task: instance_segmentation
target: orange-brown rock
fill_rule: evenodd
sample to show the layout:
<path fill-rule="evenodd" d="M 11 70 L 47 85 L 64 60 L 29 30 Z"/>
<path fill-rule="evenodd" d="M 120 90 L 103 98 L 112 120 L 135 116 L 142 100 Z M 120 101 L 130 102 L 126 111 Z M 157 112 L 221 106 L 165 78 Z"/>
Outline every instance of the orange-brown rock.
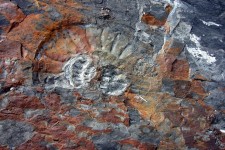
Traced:
<path fill-rule="evenodd" d="M 157 62 L 159 63 L 159 71 L 161 76 L 165 78 L 170 78 L 174 80 L 189 80 L 190 72 L 189 64 L 187 60 L 184 59 L 182 60 L 177 59 L 178 54 L 179 55 L 183 48 L 183 44 L 178 41 L 175 39 L 171 39 L 167 41 L 166 41 L 160 53 L 157 58 Z"/>
<path fill-rule="evenodd" d="M 51 32 L 50 31 L 45 29 L 44 27 L 41 31 L 41 29 L 38 30 L 39 21 L 45 21 L 47 22 L 49 20 L 45 20 L 44 16 L 40 14 L 31 14 L 25 18 L 23 22 L 22 22 L 8 34 L 8 38 L 11 40 L 18 41 L 23 44 L 23 46 L 27 48 L 30 51 L 36 54 L 37 51 L 40 47 L 43 42 L 48 39 L 49 36 Z M 24 30 L 24 29 L 27 29 L 25 33 Z"/>
<path fill-rule="evenodd" d="M 91 48 L 86 35 L 86 30 L 83 29 L 75 26 L 76 27 L 70 27 L 69 29 L 65 29 L 61 31 L 62 33 L 57 32 L 52 35 L 48 42 L 50 43 L 45 47 L 48 47 L 44 50 L 43 57 L 47 56 L 49 58 L 56 61 L 64 62 L 70 58 L 71 57 L 78 53 L 88 53 L 94 50 L 91 49 Z"/>
<path fill-rule="evenodd" d="M 45 108 L 44 106 L 37 97 L 24 95 L 25 94 L 18 94 L 12 93 L 11 95 L 10 93 L 10 98 L 8 99 L 8 103 L 6 107 L 0 111 L 0 118 L 3 119 L 11 119 L 22 120 L 24 119 L 24 115 L 23 113 L 28 109 L 41 109 Z"/>
<path fill-rule="evenodd" d="M 8 150 L 7 146 L 0 146 L 0 150 Z"/>
<path fill-rule="evenodd" d="M 5 60 L 3 64 L 2 65 L 3 70 L 4 68 L 5 77 L 0 79 L 0 82 L 4 83 L 2 88 L 6 88 L 17 87 L 23 84 L 30 84 L 32 77 L 32 65 L 30 61 L 16 60 L 18 59 L 15 58 L 11 59 Z"/>
<path fill-rule="evenodd" d="M 0 42 L 0 58 L 21 58 L 21 44 L 19 42 L 13 41 L 6 39 Z"/>
<path fill-rule="evenodd" d="M 172 11 L 173 7 L 169 4 L 167 4 L 165 8 L 165 10 L 167 13 L 168 14 Z"/>
<path fill-rule="evenodd" d="M 134 107 L 139 111 L 143 118 L 147 119 L 151 119 L 150 118 L 155 111 L 155 104 L 153 103 L 152 102 L 150 106 L 150 103 L 147 102 L 149 101 L 138 97 L 134 94 L 130 93 L 129 94 L 127 91 L 126 96 L 128 99 L 128 103 L 132 106 Z"/>
<path fill-rule="evenodd" d="M 194 93 L 198 94 L 200 96 L 199 99 L 204 99 L 208 94 L 203 87 L 202 82 L 198 80 L 193 80 L 191 83 L 191 91 Z"/>
<path fill-rule="evenodd" d="M 171 78 L 175 80 L 189 80 L 190 72 L 189 64 L 187 60 L 176 60 L 172 63 L 171 74 Z"/>
<path fill-rule="evenodd" d="M 61 99 L 60 101 L 60 96 L 55 93 L 52 93 L 50 94 L 45 97 L 46 107 L 53 111 L 58 111 L 60 108 L 60 103 Z"/>
<path fill-rule="evenodd" d="M 89 150 L 95 149 L 95 147 L 93 143 L 92 141 L 91 143 L 91 141 L 84 138 L 82 138 L 78 141 L 77 145 L 78 145 L 76 149 L 79 150 L 86 150 L 91 149 Z"/>
<path fill-rule="evenodd" d="M 128 125 L 129 122 L 128 121 L 127 119 L 126 121 L 124 117 L 123 119 L 124 115 L 122 112 L 121 114 L 116 111 L 117 110 L 112 109 L 110 112 L 102 113 L 101 116 L 102 114 L 101 121 L 106 122 L 119 123 L 123 123 L 127 125 Z M 128 117 L 127 115 L 126 117 Z"/>
<path fill-rule="evenodd" d="M 166 55 L 160 54 L 157 59 L 157 60 L 159 64 L 159 68 L 160 70 L 158 71 L 162 77 L 170 77 L 173 66 L 174 61 L 176 60 L 176 56 L 169 54 L 164 54 Z"/>
<path fill-rule="evenodd" d="M 167 19 L 163 20 L 160 20 L 158 19 L 154 16 L 148 13 L 147 13 L 143 14 L 143 15 L 141 19 L 141 21 L 142 21 L 147 24 L 153 26 L 163 26 L 165 24 L 166 20 Z"/>
<path fill-rule="evenodd" d="M 12 40 L 21 42 L 25 48 L 26 48 L 37 56 L 44 42 L 48 40 L 52 34 L 52 31 L 57 30 L 60 28 L 62 28 L 71 24 L 81 23 L 82 22 L 82 18 L 80 14 L 75 11 L 77 10 L 73 8 L 80 8 L 80 6 L 76 3 L 71 3 L 70 2 L 71 6 L 66 3 L 64 5 L 68 6 L 69 7 L 62 6 L 62 5 L 58 3 L 54 3 L 55 8 L 61 16 L 58 20 L 56 18 L 56 20 L 52 18 L 47 14 L 33 14 L 29 15 L 25 18 L 23 22 L 20 23 L 18 27 L 14 28 L 8 35 L 8 38 Z M 51 7 L 47 5 L 49 4 L 44 4 L 45 7 L 42 8 L 47 10 L 48 11 Z M 26 32 L 22 31 L 27 28 Z M 73 12 L 75 13 L 70 13 Z"/>
<path fill-rule="evenodd" d="M 171 54 L 175 56 L 178 56 L 181 52 L 183 49 L 184 45 L 176 39 L 172 38 L 168 40 L 164 43 L 164 44 L 162 48 L 162 49 L 165 53 L 166 54 Z"/>
<path fill-rule="evenodd" d="M 24 95 L 22 94 L 15 94 L 11 95 L 9 99 L 9 103 L 8 108 L 19 108 L 24 110 L 27 109 L 41 109 L 45 108 L 44 106 L 37 97 Z"/>
<path fill-rule="evenodd" d="M 60 73 L 62 71 L 63 63 L 58 61 L 55 61 L 51 59 L 47 58 L 41 58 L 40 60 L 36 61 L 34 61 L 34 65 L 33 70 L 34 72 L 38 72 L 53 73 Z"/>
<path fill-rule="evenodd" d="M 13 72 L 12 74 L 11 72 L 11 75 L 10 73 L 4 81 L 5 81 L 4 87 L 6 88 L 15 87 L 22 85 L 24 83 L 25 79 L 24 77 L 27 77 L 23 75 L 25 74 L 23 74 L 18 70 L 19 71 L 15 73 L 16 74 L 18 75 L 16 77 Z"/>
<path fill-rule="evenodd" d="M 160 141 L 160 143 L 158 147 L 159 150 L 166 150 L 164 149 L 169 150 L 173 150 L 178 148 L 175 142 L 172 141 L 168 139 L 162 139 L 164 140 Z"/>
<path fill-rule="evenodd" d="M 195 58 L 182 52 L 189 39 L 189 24 L 183 22 L 182 6 L 172 9 L 173 6 L 160 1 L 137 3 L 140 7 L 136 10 L 136 3 L 131 6 L 122 2 L 115 3 L 111 1 L 102 2 L 98 0 L 90 1 L 62 0 L 11 0 L 0 0 L 0 25 L 0 55 L 0 124 L 5 120 L 11 119 L 15 121 L 22 121 L 30 124 L 34 127 L 33 136 L 27 142 L 15 147 L 16 150 L 31 149 L 44 150 L 48 149 L 73 150 L 116 149 L 116 147 L 145 150 L 158 149 L 185 149 L 189 148 L 206 149 L 218 149 L 225 141 L 225 135 L 218 129 L 223 123 L 223 111 L 216 110 L 206 103 L 206 97 L 218 93 L 223 93 L 224 87 L 217 89 L 218 84 L 205 74 L 201 75 L 195 72 L 198 68 L 190 64 L 199 62 L 190 60 Z M 44 82 L 54 76 L 57 83 L 61 82 L 63 72 L 62 68 L 65 63 L 79 53 L 85 53 L 92 58 L 100 59 L 100 63 L 94 62 L 98 73 L 87 87 L 70 89 L 52 86 L 53 82 Z M 130 85 L 126 91 L 119 96 L 111 96 L 102 92 L 105 87 L 101 76 L 106 69 L 109 60 L 114 70 L 118 69 Z M 111 67 L 104 80 L 111 80 Z M 14 149 L 9 143 L 8 148 L 0 145 L 0 149 Z M 221 94 L 216 100 L 211 100 L 218 104 L 222 98 Z M 203 46 L 205 42 L 202 35 L 200 44 Z M 83 69 L 78 62 L 73 66 Z M 9 133 L 13 140 L 14 132 Z M 219 58 L 215 54 L 216 61 L 219 62 Z M 192 8 L 188 7 L 186 14 Z M 167 19 L 172 10 L 173 14 Z M 81 59 L 80 64 L 85 63 Z M 173 16 L 179 14 L 178 18 Z M 3 133 L 0 137 L 3 140 Z M 196 43 L 192 43 L 193 48 Z M 112 90 L 111 86 L 108 90 Z"/>
<path fill-rule="evenodd" d="M 188 81 L 177 80 L 176 82 L 175 80 L 174 92 L 176 97 L 183 98 L 187 98 L 185 97 L 189 96 L 191 87 L 191 83 L 192 82 Z"/>
<path fill-rule="evenodd" d="M 146 95 L 148 96 L 143 96 L 139 97 L 131 93 L 126 93 L 126 95 L 128 99 L 128 104 L 137 109 L 142 117 L 148 120 L 152 120 L 150 121 L 154 124 L 153 125 L 157 127 L 160 123 L 164 122 L 165 118 L 164 114 L 163 112 L 166 107 L 164 106 L 163 101 L 170 97 L 169 95 L 159 94 L 153 94 L 153 93 Z M 162 105 L 161 107 L 157 107 L 158 102 L 159 103 L 162 103 Z"/>

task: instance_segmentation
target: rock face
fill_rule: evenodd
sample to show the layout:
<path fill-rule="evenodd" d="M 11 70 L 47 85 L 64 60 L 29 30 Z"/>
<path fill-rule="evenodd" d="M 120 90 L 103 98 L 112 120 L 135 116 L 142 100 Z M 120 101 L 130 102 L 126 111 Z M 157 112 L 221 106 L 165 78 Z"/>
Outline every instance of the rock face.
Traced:
<path fill-rule="evenodd" d="M 221 0 L 210 1 L 194 0 L 103 0 L 0 0 L 0 150 L 14 149 L 18 150 L 31 149 L 80 149 L 91 150 L 96 149 L 103 150 L 114 149 L 123 150 L 132 149 L 136 150 L 169 149 L 225 149 L 225 64 L 224 60 L 225 48 L 224 40 L 225 24 L 225 2 Z"/>
<path fill-rule="evenodd" d="M 8 145 L 9 147 L 13 147 L 21 145 L 23 143 L 27 142 L 28 140 L 32 138 L 33 134 L 33 127 L 30 125 L 22 122 L 18 122 L 11 120 L 3 120 L 5 121 L 1 121 L 0 123 L 1 131 L 0 129 L 1 134 L 0 139 L 1 139 L 0 142 L 1 145 Z"/>

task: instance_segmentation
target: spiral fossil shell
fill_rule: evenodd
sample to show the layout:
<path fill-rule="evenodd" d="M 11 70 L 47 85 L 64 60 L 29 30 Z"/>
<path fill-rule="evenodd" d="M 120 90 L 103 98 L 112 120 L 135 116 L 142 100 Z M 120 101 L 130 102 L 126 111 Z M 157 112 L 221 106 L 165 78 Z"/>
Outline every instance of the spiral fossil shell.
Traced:
<path fill-rule="evenodd" d="M 77 46 L 76 54 L 71 55 L 71 57 L 64 65 L 62 69 L 63 70 L 63 74 L 56 77 L 55 84 L 53 87 L 61 87 L 71 89 L 87 89 L 92 88 L 97 89 L 103 94 L 116 96 L 121 95 L 129 88 L 133 92 L 137 94 L 145 94 L 149 92 L 149 89 L 152 75 L 149 73 L 152 72 L 152 65 L 144 59 L 137 55 L 135 51 L 135 45 L 140 44 L 139 49 L 141 46 L 143 51 L 151 48 L 147 47 L 142 47 L 143 43 L 139 42 L 134 42 L 132 38 L 121 32 L 113 31 L 108 27 L 101 29 L 94 26 L 83 26 L 83 27 L 75 30 L 75 31 L 80 30 L 87 35 L 86 36 L 82 35 L 83 36 L 87 45 L 82 47 Z M 89 84 L 97 75 L 97 74 L 101 75 L 98 82 L 97 80 L 95 86 Z M 72 37 L 72 41 L 76 40 L 75 45 L 77 45 L 77 39 L 83 39 L 76 35 L 78 37 Z M 93 51 L 89 53 L 84 53 L 87 52 L 90 50 Z M 89 50 L 85 50 L 86 46 Z"/>

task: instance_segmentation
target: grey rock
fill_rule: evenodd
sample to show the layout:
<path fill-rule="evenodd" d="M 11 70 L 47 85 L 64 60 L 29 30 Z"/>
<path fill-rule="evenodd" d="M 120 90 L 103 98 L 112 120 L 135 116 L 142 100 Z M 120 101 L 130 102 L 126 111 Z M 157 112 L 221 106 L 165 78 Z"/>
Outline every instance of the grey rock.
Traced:
<path fill-rule="evenodd" d="M 100 88 L 104 94 L 117 96 L 123 94 L 123 93 L 127 88 L 129 86 L 129 82 L 125 75 L 121 73 L 118 69 L 115 68 L 115 66 L 109 65 L 103 68 L 102 78 L 101 81 Z"/>
<path fill-rule="evenodd" d="M 95 120 L 88 120 L 84 122 L 84 126 L 85 125 L 92 128 L 94 130 L 105 130 L 112 125 L 109 123 L 100 123 Z"/>
<path fill-rule="evenodd" d="M 22 122 L 11 120 L 2 120 L 4 121 L 0 121 L 0 145 L 2 145 L 6 146 L 6 145 L 10 147 L 14 147 L 18 146 L 32 138 L 34 129 L 32 125 Z"/>
<path fill-rule="evenodd" d="M 132 108 L 128 108 L 129 119 L 131 119 L 129 121 L 131 125 L 136 124 L 138 124 L 140 122 L 141 118 L 141 117 L 138 111 Z"/>
<path fill-rule="evenodd" d="M 75 117 L 80 114 L 80 111 L 74 108 L 75 109 L 70 109 L 69 111 L 69 115 Z"/>
<path fill-rule="evenodd" d="M 2 15 L 0 15 L 0 25 L 2 26 L 6 26 L 10 24 L 10 22 Z"/>
<path fill-rule="evenodd" d="M 174 83 L 175 85 L 174 81 L 173 81 L 169 79 L 163 79 L 162 84 L 162 90 L 161 88 L 162 92 L 167 92 L 172 95 L 174 96 Z"/>
<path fill-rule="evenodd" d="M 225 131 L 225 114 L 224 114 L 217 112 L 214 117 L 212 123 L 213 127 L 217 128 L 217 129 Z"/>
<path fill-rule="evenodd" d="M 100 143 L 96 144 L 96 148 L 99 150 L 119 150 L 121 146 L 117 143 L 115 142 L 107 142 L 105 143 Z"/>
<path fill-rule="evenodd" d="M 43 110 L 36 109 L 38 110 L 36 110 L 30 109 L 26 110 L 25 109 L 24 115 L 26 119 L 29 119 L 36 116 L 43 115 L 45 113 L 47 113 L 47 111 Z"/>
<path fill-rule="evenodd" d="M 97 90 L 92 90 L 86 89 L 84 90 L 78 90 L 78 91 L 82 96 L 84 99 L 98 100 L 101 99 L 101 92 L 100 92 Z"/>
<path fill-rule="evenodd" d="M 57 9 L 53 7 L 49 7 L 47 10 L 49 16 L 51 20 L 56 21 L 60 21 L 58 20 L 62 19 L 62 15 L 56 10 Z"/>
<path fill-rule="evenodd" d="M 35 1 L 27 0 L 12 0 L 12 2 L 16 4 L 17 6 L 18 4 L 18 7 L 22 9 L 23 12 L 27 15 L 34 13 L 40 13 L 44 11 L 38 9 L 38 8 L 34 2 Z"/>
<path fill-rule="evenodd" d="M 98 136 L 94 136 L 93 135 L 92 140 L 94 144 L 98 144 L 107 143 L 111 141 L 110 138 L 110 136 L 106 134 L 103 134 Z"/>
<path fill-rule="evenodd" d="M 224 110 L 225 108 L 225 94 L 223 90 L 221 89 L 217 89 L 210 91 L 210 95 L 206 98 L 205 99 L 206 104 L 213 106 L 215 109 L 220 110 Z"/>
<path fill-rule="evenodd" d="M 74 90 L 71 90 L 59 87 L 56 87 L 54 90 L 54 92 L 58 94 L 59 96 L 60 94 L 61 99 L 61 103 L 68 104 L 74 104 L 76 102 L 77 98 L 74 96 L 73 91 Z"/>
<path fill-rule="evenodd" d="M 2 110 L 6 108 L 8 106 L 9 102 L 8 98 L 4 97 L 6 98 L 3 98 L 0 102 L 0 110 Z"/>

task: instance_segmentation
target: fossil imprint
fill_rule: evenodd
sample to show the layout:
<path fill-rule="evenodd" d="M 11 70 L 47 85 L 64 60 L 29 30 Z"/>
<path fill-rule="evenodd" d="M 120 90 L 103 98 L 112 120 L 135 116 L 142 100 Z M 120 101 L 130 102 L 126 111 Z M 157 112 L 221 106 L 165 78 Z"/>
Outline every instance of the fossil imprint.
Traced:
<path fill-rule="evenodd" d="M 96 75 L 96 68 L 93 61 L 88 55 L 82 54 L 78 54 L 73 58 L 68 61 L 63 67 L 64 73 L 65 78 L 68 80 L 70 85 L 75 88 L 83 88 L 87 87 L 89 83 Z"/>
<path fill-rule="evenodd" d="M 63 68 L 64 72 L 64 79 L 67 80 L 71 87 L 75 88 L 76 89 L 84 89 L 89 88 L 91 80 L 95 78 L 96 77 L 98 64 L 94 62 L 93 58 L 86 54 L 78 54 L 73 58 L 68 61 L 64 66 Z M 108 66 L 102 67 L 101 76 L 99 83 L 95 85 L 99 85 L 99 89 L 103 94 L 117 96 L 117 95 L 121 95 L 127 88 L 129 86 L 129 82 L 124 74 L 121 73 L 115 66 L 109 65 Z"/>
<path fill-rule="evenodd" d="M 102 93 L 107 95 L 111 95 L 115 96 L 122 95 L 128 88 L 136 94 L 145 93 L 149 91 L 150 80 L 149 76 L 151 76 L 149 72 L 152 66 L 147 62 L 138 56 L 137 52 L 143 49 L 141 41 L 138 43 L 133 41 L 133 39 L 125 34 L 118 32 L 113 31 L 108 27 L 101 29 L 94 26 L 87 26 L 83 28 L 89 44 L 91 45 L 92 53 L 86 53 L 85 50 L 80 50 L 85 53 L 80 52 L 74 55 L 64 64 L 63 68 L 63 73 L 58 76 L 55 83 L 52 87 L 61 87 L 69 89 L 80 89 L 84 90 L 89 89 L 96 89 Z M 150 49 L 150 47 L 146 47 L 146 49 Z M 140 81 L 144 80 L 143 83 Z M 143 69 L 136 69 L 141 68 Z"/>

